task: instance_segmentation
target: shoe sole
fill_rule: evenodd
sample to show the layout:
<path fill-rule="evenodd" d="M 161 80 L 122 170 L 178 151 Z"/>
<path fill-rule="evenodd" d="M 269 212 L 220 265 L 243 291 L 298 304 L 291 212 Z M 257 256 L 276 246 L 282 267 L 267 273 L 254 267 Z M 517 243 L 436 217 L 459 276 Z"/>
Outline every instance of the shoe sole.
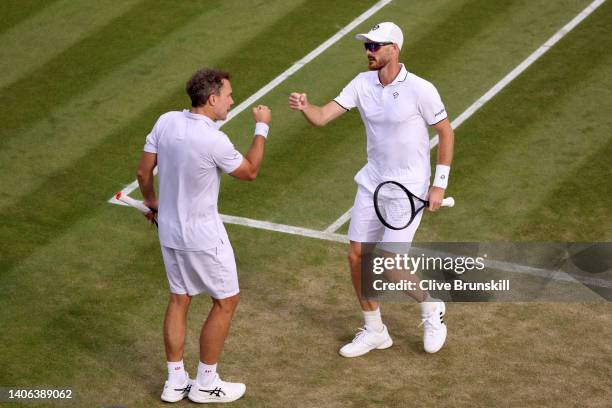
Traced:
<path fill-rule="evenodd" d="M 375 348 L 381 350 L 389 348 L 393 345 L 393 342 L 391 338 L 389 338 L 386 342 Z"/>
<path fill-rule="evenodd" d="M 241 398 L 245 394 L 246 390 L 246 388 L 239 396 L 232 398 L 219 398 L 205 397 L 201 399 L 195 397 L 190 394 L 188 395 L 188 399 L 193 402 L 198 403 L 227 403 L 235 401 Z"/>
<path fill-rule="evenodd" d="M 363 353 L 354 354 L 350 354 L 342 353 L 340 350 L 339 353 L 340 355 L 347 358 L 352 358 L 361 356 L 366 354 L 375 349 L 381 350 L 390 348 L 393 344 L 393 342 L 391 338 L 388 339 L 388 340 L 381 344 L 381 345 L 369 350 L 363 352 Z"/>
<path fill-rule="evenodd" d="M 170 399 L 166 397 L 162 396 L 161 399 L 162 401 L 170 403 L 178 402 L 183 400 L 183 399 L 188 396 L 186 395 L 183 396 L 177 399 Z"/>

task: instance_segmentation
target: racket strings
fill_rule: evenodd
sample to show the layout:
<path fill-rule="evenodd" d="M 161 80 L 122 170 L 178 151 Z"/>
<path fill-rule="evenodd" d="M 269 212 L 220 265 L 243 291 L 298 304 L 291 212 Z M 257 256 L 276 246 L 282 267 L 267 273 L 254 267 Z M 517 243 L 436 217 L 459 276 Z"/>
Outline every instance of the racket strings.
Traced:
<path fill-rule="evenodd" d="M 413 213 L 415 210 L 415 204 L 411 197 L 401 188 L 398 186 L 390 183 L 383 186 L 379 191 L 377 199 L 377 205 L 387 223 L 398 228 L 403 227 L 410 223 L 413 217 Z"/>

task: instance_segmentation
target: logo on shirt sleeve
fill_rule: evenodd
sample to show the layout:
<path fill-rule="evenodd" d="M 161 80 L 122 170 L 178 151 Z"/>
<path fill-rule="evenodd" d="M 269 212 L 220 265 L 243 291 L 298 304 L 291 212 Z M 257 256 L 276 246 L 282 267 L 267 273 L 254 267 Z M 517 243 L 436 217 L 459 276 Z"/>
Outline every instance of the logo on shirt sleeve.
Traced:
<path fill-rule="evenodd" d="M 437 117 L 438 116 L 445 112 L 445 111 L 444 107 L 443 109 L 433 115 Z"/>

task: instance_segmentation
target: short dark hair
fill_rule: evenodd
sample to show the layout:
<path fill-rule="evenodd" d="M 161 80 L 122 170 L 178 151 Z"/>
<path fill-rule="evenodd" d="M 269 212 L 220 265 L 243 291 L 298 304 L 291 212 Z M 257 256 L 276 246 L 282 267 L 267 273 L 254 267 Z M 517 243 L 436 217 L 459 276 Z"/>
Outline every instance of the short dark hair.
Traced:
<path fill-rule="evenodd" d="M 199 107 L 206 104 L 210 95 L 219 95 L 223 79 L 229 80 L 231 75 L 227 72 L 219 70 L 207 68 L 203 68 L 195 72 L 186 85 L 186 91 L 191 99 L 192 107 Z"/>

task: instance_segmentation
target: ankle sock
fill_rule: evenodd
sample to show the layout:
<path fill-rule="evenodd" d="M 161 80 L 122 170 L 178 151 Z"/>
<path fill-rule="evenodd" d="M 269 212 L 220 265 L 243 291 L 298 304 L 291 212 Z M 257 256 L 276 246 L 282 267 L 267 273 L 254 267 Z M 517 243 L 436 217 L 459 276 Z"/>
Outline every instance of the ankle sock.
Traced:
<path fill-rule="evenodd" d="M 384 328 L 383 322 L 382 321 L 380 312 L 380 308 L 373 311 L 363 311 L 363 314 L 366 328 L 373 331 L 378 332 L 382 332 Z"/>
<path fill-rule="evenodd" d="M 197 379 L 198 384 L 202 386 L 206 386 L 210 384 L 214 381 L 216 373 L 217 368 L 217 364 L 211 365 L 200 362 L 199 361 Z"/>
<path fill-rule="evenodd" d="M 168 380 L 170 384 L 177 385 L 182 385 L 184 382 L 187 376 L 186 372 L 184 368 L 183 360 L 176 362 L 167 362 L 168 374 Z"/>

